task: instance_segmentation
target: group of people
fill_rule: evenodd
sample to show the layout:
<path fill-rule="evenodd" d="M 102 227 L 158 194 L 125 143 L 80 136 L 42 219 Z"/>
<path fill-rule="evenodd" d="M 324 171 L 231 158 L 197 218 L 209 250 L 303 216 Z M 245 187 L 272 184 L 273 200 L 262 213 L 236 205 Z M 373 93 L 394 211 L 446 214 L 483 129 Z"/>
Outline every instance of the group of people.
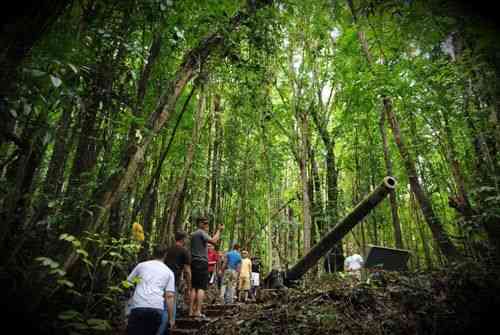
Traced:
<path fill-rule="evenodd" d="M 175 244 L 168 248 L 157 246 L 152 253 L 153 260 L 141 262 L 132 270 L 127 279 L 130 282 L 136 284 L 134 292 L 128 303 L 127 335 L 142 334 L 161 335 L 168 334 L 169 330 L 175 327 L 176 311 L 184 307 L 190 317 L 205 318 L 202 312 L 202 307 L 209 284 L 216 284 L 221 291 L 221 296 L 225 303 L 233 303 L 236 288 L 238 287 L 241 301 L 247 301 L 249 294 L 255 295 L 255 287 L 259 285 L 258 270 L 259 264 L 257 260 L 253 266 L 246 249 L 239 252 L 240 246 L 236 243 L 230 252 L 225 253 L 219 253 L 215 250 L 224 227 L 220 225 L 213 236 L 208 235 L 209 223 L 207 217 L 198 217 L 197 222 L 197 230 L 190 235 L 190 251 L 186 246 L 188 235 L 183 232 L 176 232 L 175 237 Z"/>
<path fill-rule="evenodd" d="M 245 302 L 250 298 L 254 299 L 256 295 L 256 291 L 260 284 L 260 261 L 258 257 L 250 258 L 249 252 L 245 250 L 240 251 L 240 244 L 235 244 L 232 249 L 224 257 L 222 261 L 221 269 L 219 274 L 221 279 L 220 296 L 224 303 L 230 304 L 237 300 Z"/>

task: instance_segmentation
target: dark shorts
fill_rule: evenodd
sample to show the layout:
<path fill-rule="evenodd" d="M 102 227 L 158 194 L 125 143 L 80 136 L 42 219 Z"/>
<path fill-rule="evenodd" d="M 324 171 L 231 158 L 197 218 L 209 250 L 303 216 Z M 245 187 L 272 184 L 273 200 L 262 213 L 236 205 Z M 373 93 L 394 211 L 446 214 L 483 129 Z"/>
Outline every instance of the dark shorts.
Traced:
<path fill-rule="evenodd" d="M 128 319 L 127 328 L 127 335 L 156 335 L 157 331 L 160 326 L 162 317 L 162 309 L 146 308 L 135 308 L 132 309 Z"/>
<path fill-rule="evenodd" d="M 206 290 L 208 286 L 208 262 L 194 260 L 191 262 L 192 280 L 192 288 L 197 289 L 201 289 Z"/>

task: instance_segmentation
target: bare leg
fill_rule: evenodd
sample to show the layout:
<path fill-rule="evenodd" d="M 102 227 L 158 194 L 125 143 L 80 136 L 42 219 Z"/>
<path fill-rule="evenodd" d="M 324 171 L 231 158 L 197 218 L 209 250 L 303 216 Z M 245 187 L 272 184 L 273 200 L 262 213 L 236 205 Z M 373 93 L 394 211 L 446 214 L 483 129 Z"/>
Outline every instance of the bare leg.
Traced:
<path fill-rule="evenodd" d="M 243 294 L 242 292 L 242 301 L 245 302 L 246 302 L 248 295 L 248 290 L 242 290 Z"/>
<path fill-rule="evenodd" d="M 220 297 L 224 304 L 225 302 L 226 304 L 226 285 L 222 285 L 221 288 L 220 293 Z"/>
<path fill-rule="evenodd" d="M 190 292 L 189 311 L 189 316 L 194 316 L 195 314 L 195 307 L 196 293 L 196 289 L 192 288 Z"/>
<path fill-rule="evenodd" d="M 201 314 L 202 306 L 205 295 L 205 294 L 204 290 L 200 289 L 197 292 L 196 297 L 197 295 L 197 302 L 195 315 L 200 316 L 201 316 Z"/>

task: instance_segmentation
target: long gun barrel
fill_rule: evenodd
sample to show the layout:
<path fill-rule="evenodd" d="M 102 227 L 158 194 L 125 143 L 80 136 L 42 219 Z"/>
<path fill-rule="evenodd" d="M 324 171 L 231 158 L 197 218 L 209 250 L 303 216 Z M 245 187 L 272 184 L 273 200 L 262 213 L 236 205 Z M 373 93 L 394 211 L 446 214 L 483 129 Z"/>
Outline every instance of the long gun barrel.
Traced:
<path fill-rule="evenodd" d="M 320 258 L 354 228 L 360 222 L 364 219 L 366 215 L 380 203 L 396 186 L 396 179 L 390 176 L 383 178 L 383 182 L 353 209 L 349 214 L 336 224 L 334 228 L 327 233 L 299 262 L 286 272 L 285 283 L 299 279 L 312 267 L 317 263 Z"/>

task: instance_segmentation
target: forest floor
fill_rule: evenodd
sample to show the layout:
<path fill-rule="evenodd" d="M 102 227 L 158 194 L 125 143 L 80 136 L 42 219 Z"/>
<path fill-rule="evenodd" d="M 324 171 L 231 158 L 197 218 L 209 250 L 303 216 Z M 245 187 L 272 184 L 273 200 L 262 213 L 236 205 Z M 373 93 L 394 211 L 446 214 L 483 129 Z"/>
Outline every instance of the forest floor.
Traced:
<path fill-rule="evenodd" d="M 372 273 L 366 281 L 358 281 L 350 276 L 332 275 L 324 275 L 322 278 L 301 283 L 301 287 L 269 291 L 263 290 L 258 303 L 239 303 L 235 313 L 223 315 L 209 323 L 202 333 L 211 335 L 302 334 L 470 334 L 496 322 L 491 316 L 500 306 L 500 285 L 498 275 L 487 268 L 472 264 L 460 264 L 444 270 L 424 273 L 406 273 L 382 272 Z"/>

